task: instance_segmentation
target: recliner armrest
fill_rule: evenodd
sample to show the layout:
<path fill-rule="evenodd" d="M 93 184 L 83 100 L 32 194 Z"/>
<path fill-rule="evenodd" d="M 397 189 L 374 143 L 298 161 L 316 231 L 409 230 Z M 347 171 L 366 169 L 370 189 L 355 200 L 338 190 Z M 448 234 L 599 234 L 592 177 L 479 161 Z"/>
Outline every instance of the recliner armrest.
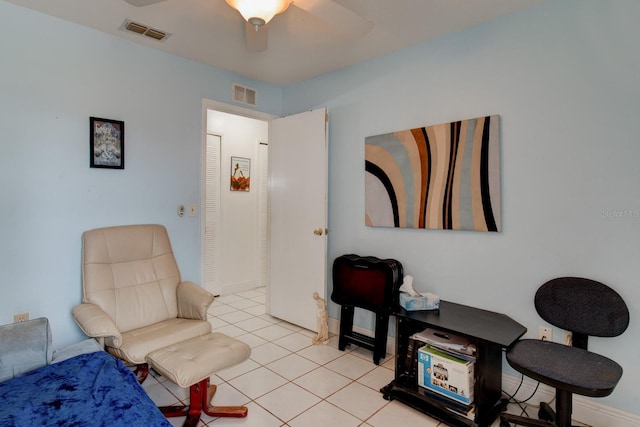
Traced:
<path fill-rule="evenodd" d="M 72 309 L 72 314 L 74 319 L 83 332 L 88 336 L 94 338 L 111 338 L 108 345 L 118 348 L 122 345 L 122 337 L 120 332 L 110 317 L 97 305 L 89 303 L 83 303 L 76 306 Z"/>
<path fill-rule="evenodd" d="M 177 290 L 178 317 L 190 319 L 203 320 L 207 320 L 207 311 L 214 299 L 214 297 L 211 293 L 194 283 L 189 281 L 179 283 Z"/>

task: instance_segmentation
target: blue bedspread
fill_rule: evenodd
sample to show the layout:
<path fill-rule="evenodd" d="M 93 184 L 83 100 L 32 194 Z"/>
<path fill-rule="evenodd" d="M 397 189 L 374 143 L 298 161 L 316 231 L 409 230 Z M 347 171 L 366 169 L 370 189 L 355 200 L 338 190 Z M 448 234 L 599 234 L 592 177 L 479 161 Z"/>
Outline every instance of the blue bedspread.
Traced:
<path fill-rule="evenodd" d="M 59 363 L 48 365 L 7 381 L 0 383 L 0 426 L 63 426 L 67 427 L 104 426 L 114 427 L 121 426 L 134 427 L 171 426 L 138 383 L 134 374 L 118 360 L 103 351 L 77 356 Z"/>

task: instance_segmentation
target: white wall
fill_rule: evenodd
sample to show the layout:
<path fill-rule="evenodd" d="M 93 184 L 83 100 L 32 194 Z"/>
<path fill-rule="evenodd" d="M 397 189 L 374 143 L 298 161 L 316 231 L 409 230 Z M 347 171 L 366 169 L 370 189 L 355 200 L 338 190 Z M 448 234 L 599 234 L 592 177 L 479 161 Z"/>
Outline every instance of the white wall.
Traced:
<path fill-rule="evenodd" d="M 202 98 L 231 103 L 231 82 L 238 82 L 257 89 L 260 93 L 258 109 L 276 114 L 281 112 L 281 89 L 172 56 L 14 5 L 0 0 L 0 313 L 0 324 L 11 323 L 15 313 L 30 312 L 32 318 L 46 315 L 50 319 L 55 348 L 78 341 L 84 337 L 71 318 L 71 308 L 81 301 L 81 232 L 95 227 L 137 223 L 161 223 L 167 227 L 183 278 L 200 282 L 200 217 L 177 217 L 177 205 L 199 202 L 202 140 Z M 125 120 L 125 170 L 114 170 L 89 168 L 89 116 Z"/>
<path fill-rule="evenodd" d="M 591 348 L 619 362 L 626 372 L 614 394 L 600 402 L 638 414 L 640 367 L 640 285 L 640 168 L 637 163 L 640 158 L 640 83 L 639 27 L 640 1 L 554 0 L 539 7 L 363 64 L 284 89 L 283 110 L 287 114 L 327 105 L 330 114 L 329 259 L 347 253 L 397 258 L 415 279 L 419 289 L 437 292 L 442 298 L 508 314 L 527 327 L 534 338 L 542 322 L 533 308 L 533 295 L 540 284 L 553 277 L 563 275 L 585 276 L 604 281 L 621 293 L 631 310 L 631 325 L 623 336 L 611 339 L 591 339 Z M 371 228 L 364 226 L 364 137 L 491 114 L 501 114 L 503 232 L 493 233 Z M 362 311 L 355 323 L 372 330 L 373 318 Z M 339 318 L 338 306 L 330 304 L 330 317 Z M 555 339 L 561 339 L 561 331 L 555 331 Z"/>
<path fill-rule="evenodd" d="M 268 122 L 212 110 L 208 110 L 207 115 L 207 131 L 221 136 L 221 198 L 220 237 L 219 244 L 221 248 L 218 265 L 220 269 L 219 278 L 223 294 L 228 294 L 258 287 L 258 244 L 260 236 L 258 225 L 258 195 L 261 188 L 258 157 L 259 142 L 268 142 Z M 251 159 L 251 186 L 249 192 L 239 191 L 230 191 L 229 181 L 231 173 L 231 156 Z"/>

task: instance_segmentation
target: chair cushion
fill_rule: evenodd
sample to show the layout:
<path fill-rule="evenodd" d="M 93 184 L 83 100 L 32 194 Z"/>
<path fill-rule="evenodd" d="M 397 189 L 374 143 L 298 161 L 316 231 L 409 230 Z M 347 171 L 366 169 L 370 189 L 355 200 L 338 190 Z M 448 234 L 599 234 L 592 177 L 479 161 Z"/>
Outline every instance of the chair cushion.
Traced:
<path fill-rule="evenodd" d="M 0 382 L 10 379 L 32 370 L 49 364 L 52 358 L 51 333 L 48 318 L 38 318 L 32 320 L 0 326 Z"/>
<path fill-rule="evenodd" d="M 251 353 L 250 346 L 238 340 L 217 332 L 194 338 L 160 349 L 149 354 L 147 360 L 150 365 L 163 376 L 182 387 L 188 387 L 210 376 L 218 371 L 237 364 L 247 359 Z"/>
<path fill-rule="evenodd" d="M 506 357 L 508 362 L 513 368 L 527 376 L 558 389 L 582 395 L 593 397 L 602 397 L 611 394 L 622 375 L 622 367 L 612 360 L 592 352 L 579 348 L 567 346 L 557 343 L 538 340 L 526 339 L 516 342 L 507 352 Z"/>
<path fill-rule="evenodd" d="M 145 327 L 126 332 L 122 334 L 122 344 L 118 349 L 111 346 L 110 338 L 105 339 L 106 350 L 117 357 L 135 364 L 139 364 L 146 363 L 146 356 L 150 353 L 163 347 L 195 337 L 211 333 L 211 325 L 208 321 L 178 318 L 174 318 Z"/>

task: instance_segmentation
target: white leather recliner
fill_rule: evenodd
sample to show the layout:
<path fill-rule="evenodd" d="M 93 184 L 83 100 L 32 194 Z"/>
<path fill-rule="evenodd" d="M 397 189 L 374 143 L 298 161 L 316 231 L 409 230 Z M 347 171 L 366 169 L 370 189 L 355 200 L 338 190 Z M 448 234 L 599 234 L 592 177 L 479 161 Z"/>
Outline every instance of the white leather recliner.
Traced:
<path fill-rule="evenodd" d="M 137 373 L 142 382 L 146 376 L 146 357 L 151 352 L 188 339 L 211 333 L 211 325 L 207 320 L 207 311 L 214 298 L 209 292 L 191 282 L 182 282 L 165 226 L 160 225 L 129 225 L 95 229 L 84 232 L 82 236 L 82 272 L 83 302 L 72 309 L 73 317 L 84 333 L 103 342 L 106 350 L 113 355 L 140 368 Z"/>
<path fill-rule="evenodd" d="M 210 376 L 217 371 L 240 363 L 249 357 L 251 350 L 247 344 L 218 332 L 212 333 L 212 328 L 207 319 L 207 311 L 214 298 L 212 294 L 189 281 L 182 281 L 165 227 L 160 225 L 130 225 L 94 229 L 83 233 L 82 270 L 83 302 L 72 309 L 73 317 L 84 333 L 102 342 L 107 352 L 136 366 L 136 375 L 141 383 L 147 377 L 150 365 L 169 380 L 182 387 L 190 387 L 189 405 L 160 407 L 166 417 L 186 417 L 184 427 L 197 427 L 202 412 L 212 417 L 245 417 L 248 411 L 245 406 L 214 406 L 210 403 L 218 387 L 210 382 Z"/>

